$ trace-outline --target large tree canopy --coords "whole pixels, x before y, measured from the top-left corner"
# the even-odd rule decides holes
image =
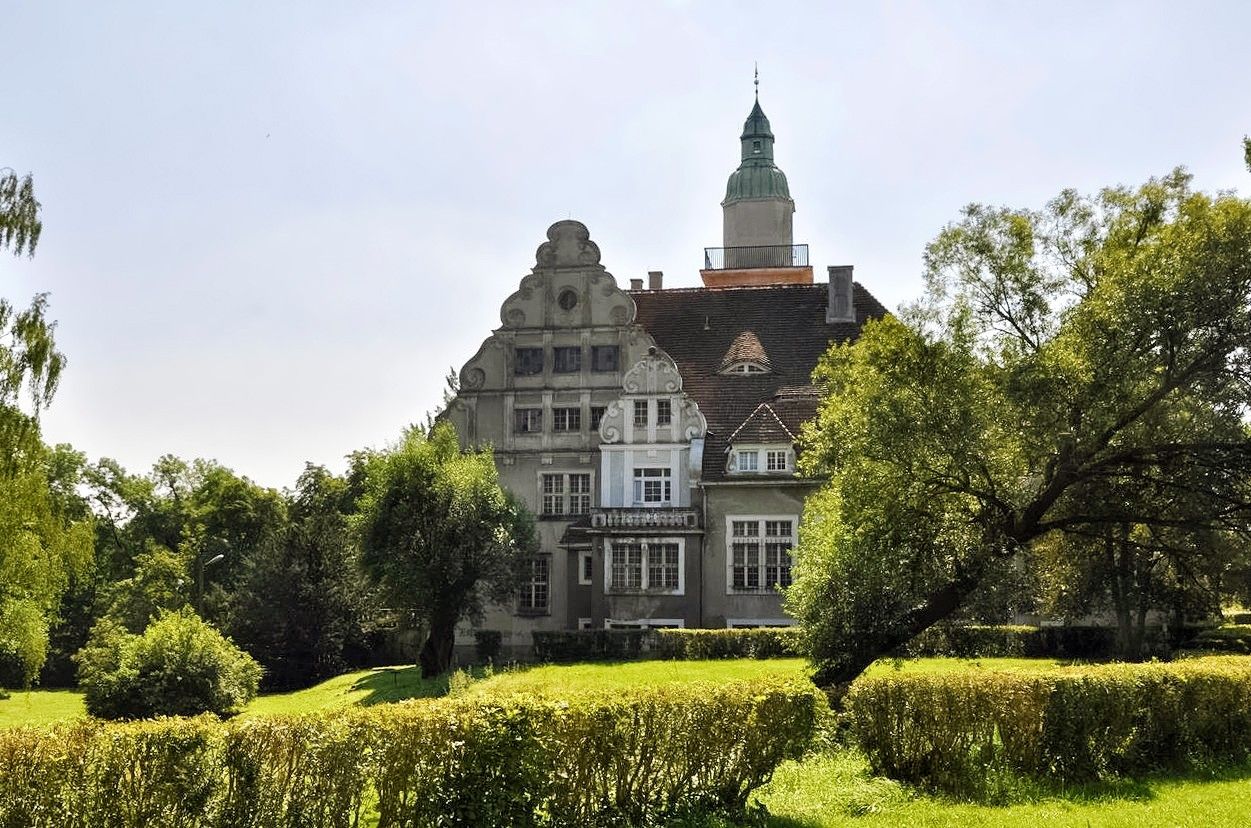
[[[437,675],[450,668],[456,623],[479,614],[485,601],[507,601],[515,587],[519,564],[534,546],[533,522],[525,508],[500,486],[491,450],[462,451],[454,427],[440,422],[428,433],[422,428],[411,429],[393,450],[357,456],[354,476],[362,481],[364,492],[359,504],[363,563],[377,576],[393,607],[410,611],[425,624],[428,636],[419,656],[423,676]]]
[[[1140,527],[1164,543],[1192,532],[1247,532],[1250,500],[1251,441],[1247,421],[1251,390],[1251,203],[1229,194],[1211,196],[1191,191],[1184,171],[1136,188],[1112,188],[1088,198],[1067,190],[1039,211],[971,206],[926,249],[928,293],[900,315],[868,324],[857,342],[832,348],[815,375],[828,391],[818,418],[805,434],[807,470],[829,476],[829,484],[809,501],[797,555],[796,582],[789,596],[824,684],[847,683],[875,659],[956,610],[984,579],[1037,539],[1060,531],[1100,538],[1108,527]]]

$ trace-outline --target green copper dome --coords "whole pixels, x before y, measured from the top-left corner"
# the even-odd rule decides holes
[[[729,177],[724,204],[742,200],[778,198],[790,200],[789,186],[785,174],[774,164],[773,151],[774,136],[771,131],[770,123],[757,100],[746,121],[740,138],[742,154],[740,167]]]

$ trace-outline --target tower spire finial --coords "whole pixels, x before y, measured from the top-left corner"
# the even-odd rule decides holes
[[[758,62],[754,62],[754,76],[755,96],[757,103],[759,96],[759,83]]]

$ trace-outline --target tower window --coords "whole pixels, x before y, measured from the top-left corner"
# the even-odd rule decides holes
[[[753,140],[753,153],[760,153],[762,149],[762,142],[759,140]]]

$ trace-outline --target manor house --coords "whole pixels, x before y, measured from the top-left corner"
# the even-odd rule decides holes
[[[807,245],[793,243],[793,204],[786,175],[774,163],[774,134],[757,98],[741,134],[741,163],[729,178],[723,202],[723,245],[704,249],[701,288],[665,289],[660,271],[623,289],[605,268],[586,226],[562,220],[549,228],[532,270],[501,306],[501,324],[460,371],[460,390],[446,413],[468,445],[492,444],[502,482],[536,514],[541,547],[512,606],[493,608],[482,626],[503,631],[505,647],[516,654],[527,650],[534,630],[788,625],[778,589],[791,583],[791,558],[805,498],[817,483],[796,473],[796,443],[803,424],[815,416],[820,393],[810,378],[819,358],[832,343],[854,339],[864,321],[887,312],[852,276],[852,265],[827,267],[828,283],[815,283]]]

